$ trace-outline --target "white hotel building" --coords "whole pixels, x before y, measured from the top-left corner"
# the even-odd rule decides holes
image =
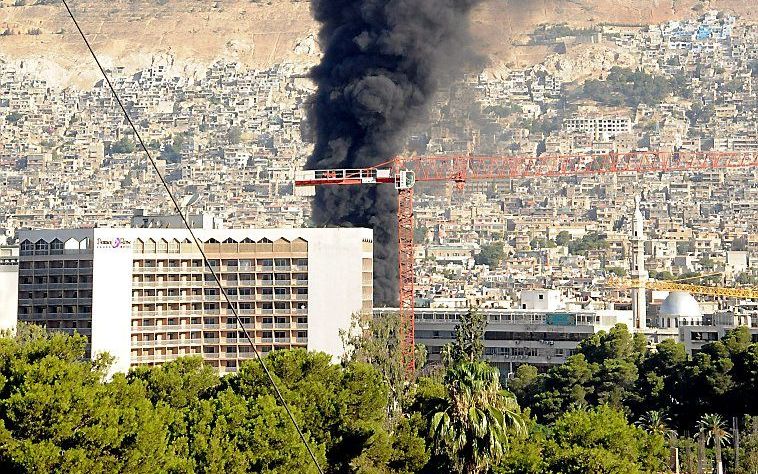
[[[130,366],[158,363],[189,355],[199,355],[222,372],[235,372],[241,361],[255,357],[218,287],[187,230],[159,228],[96,228],[88,229],[19,231],[18,321],[40,324],[50,329],[87,335],[89,355],[107,352],[116,357],[114,371],[126,371]],[[371,229],[348,228],[220,230],[207,228],[194,230],[206,253],[260,352],[281,348],[301,347],[338,356],[343,351],[338,329],[349,327],[352,314],[372,312],[373,236]]]

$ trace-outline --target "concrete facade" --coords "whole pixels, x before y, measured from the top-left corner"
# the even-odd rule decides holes
[[[487,320],[484,336],[485,359],[499,369],[504,376],[513,371],[518,365],[527,364],[542,368],[563,363],[573,354],[581,341],[602,330],[607,331],[620,322],[631,328],[632,316],[630,311],[583,311],[562,310],[556,311],[508,309],[481,309]],[[439,361],[442,347],[453,340],[455,328],[459,324],[460,316],[468,312],[467,308],[415,308],[415,341],[426,346],[430,362]],[[376,309],[375,314],[397,311],[390,309]]]
[[[99,228],[89,229],[20,231],[18,319],[56,330],[87,335],[89,355],[107,352],[116,357],[114,370],[123,371],[134,365],[158,363],[189,355],[199,355],[223,372],[236,372],[239,362],[254,356],[211,272],[203,264],[202,257],[186,229]],[[371,229],[296,229],[194,230],[230,299],[261,353],[280,348],[302,347],[338,356],[343,352],[338,330],[349,326],[352,314],[372,312],[373,241]]]

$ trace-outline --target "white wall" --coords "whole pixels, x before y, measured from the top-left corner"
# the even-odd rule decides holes
[[[15,327],[17,322],[18,290],[18,265],[0,265],[0,329],[10,329]]]
[[[339,330],[349,328],[352,315],[362,310],[362,260],[363,256],[362,239],[372,239],[373,233],[368,229],[323,229],[331,232],[323,232],[309,242],[308,250],[309,258],[308,350],[321,351],[329,354],[336,358],[340,356],[344,350],[339,334]],[[365,255],[370,258],[370,254]]]
[[[120,229],[95,229],[94,239],[92,321],[92,353],[93,357],[102,352],[107,352],[116,358],[110,372],[126,372],[130,365],[130,338],[132,275],[132,250],[130,246],[115,248],[110,244],[102,244],[102,242],[114,242],[116,238],[123,238],[124,232]]]
[[[519,309],[546,311],[554,311],[562,307],[561,295],[558,290],[550,289],[539,289],[537,290],[523,290],[520,294],[520,300]]]

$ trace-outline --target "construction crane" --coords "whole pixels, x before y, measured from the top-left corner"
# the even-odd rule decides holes
[[[668,280],[640,279],[611,277],[606,280],[606,284],[610,287],[620,289],[645,288],[645,289],[665,291],[684,291],[694,294],[716,297],[728,297],[746,299],[758,299],[758,288],[752,287],[732,287],[716,286],[698,285],[690,283],[682,283],[683,281],[717,275],[722,273],[713,273],[711,274],[703,275],[675,280]]]
[[[417,182],[453,182],[457,189],[463,189],[468,181],[545,177],[576,176],[615,173],[650,173],[745,168],[758,167],[758,151],[730,152],[671,152],[643,151],[626,153],[544,155],[537,157],[509,156],[473,156],[469,155],[400,157],[368,168],[316,170],[298,171],[295,177],[295,187],[300,189],[299,194],[307,195],[315,192],[315,186],[334,185],[372,185],[393,184],[398,192],[398,237],[400,341],[406,370],[411,374],[414,369],[414,291],[413,188]]]

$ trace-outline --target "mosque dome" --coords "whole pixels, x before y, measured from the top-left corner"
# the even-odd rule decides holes
[[[690,293],[683,291],[672,291],[662,303],[659,312],[660,316],[680,318],[702,318],[703,314],[696,300]]]

